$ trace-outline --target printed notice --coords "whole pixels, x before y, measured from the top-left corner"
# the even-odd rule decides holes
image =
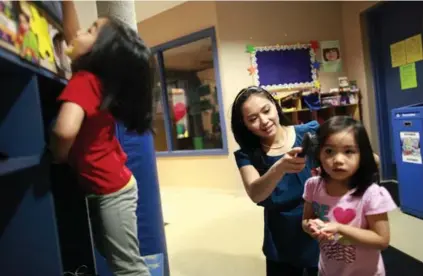
[[[421,34],[420,33],[419,35],[414,36],[407,39],[405,41],[406,57],[407,63],[413,63],[418,61],[423,60],[422,38]]]
[[[390,49],[391,57],[392,67],[398,67],[403,65],[407,63],[406,56],[405,41],[401,41],[390,45]]]
[[[422,164],[422,158],[420,144],[420,136],[419,132],[400,132],[401,147],[402,155],[402,161],[406,163]]]
[[[400,67],[400,75],[401,89],[404,90],[414,88],[418,87],[417,86],[417,79],[415,63],[411,63]]]

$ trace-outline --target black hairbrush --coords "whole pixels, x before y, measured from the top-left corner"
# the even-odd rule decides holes
[[[302,144],[302,152],[300,152],[297,156],[302,158],[306,156],[310,156],[314,157],[318,147],[318,142],[317,137],[309,132],[308,132],[304,134]]]

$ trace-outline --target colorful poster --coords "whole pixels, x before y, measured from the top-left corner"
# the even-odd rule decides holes
[[[25,59],[34,63],[39,64],[40,60],[39,43],[37,28],[37,17],[34,17],[33,14],[36,10],[36,8],[24,1],[19,1],[18,31],[16,45],[18,49],[20,56]]]
[[[405,44],[406,54],[407,63],[413,63],[418,61],[423,60],[422,38],[421,34],[420,33],[417,35],[409,38],[405,40]]]
[[[0,1],[0,46],[15,52],[22,58],[28,61],[41,66],[63,77],[70,77],[71,73],[70,60],[64,52],[66,44],[63,33],[59,31],[57,27],[59,23],[55,22],[48,14],[30,1]]]
[[[40,60],[40,65],[49,70],[57,73],[57,67],[56,69],[55,59],[52,40],[50,36],[50,32],[51,26],[47,20],[45,14],[40,10],[32,4],[27,4],[29,8],[30,14],[30,18],[31,22],[30,27],[31,31],[36,35],[38,43],[38,48]],[[23,0],[21,4],[25,3]]]
[[[322,65],[321,70],[324,72],[342,72],[342,60],[339,41],[323,41],[321,42],[320,42],[322,57]]]
[[[417,81],[417,77],[415,63],[411,63],[411,64],[404,65],[400,67],[400,77],[401,89],[404,90],[408,89],[415,88],[418,86]]]
[[[422,164],[422,158],[420,144],[420,136],[419,132],[400,132],[401,147],[402,155],[402,161],[406,163]]]
[[[405,41],[401,41],[390,45],[391,60],[392,66],[393,68],[401,66],[407,63],[406,58]]]

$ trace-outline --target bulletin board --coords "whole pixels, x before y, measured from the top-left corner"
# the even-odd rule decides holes
[[[311,46],[311,44],[302,44],[298,43],[291,45],[279,45],[273,46],[255,47],[252,53],[252,65],[255,69],[255,73],[253,76],[255,84],[266,89],[285,89],[310,87],[314,85],[317,78],[316,69],[315,71],[314,65],[316,61],[315,51]]]

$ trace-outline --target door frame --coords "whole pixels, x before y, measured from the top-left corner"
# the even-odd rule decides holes
[[[393,171],[392,153],[390,149],[390,140],[385,138],[389,136],[389,129],[391,126],[391,115],[387,107],[387,95],[382,91],[385,91],[385,76],[383,72],[383,66],[381,63],[381,53],[378,49],[378,31],[377,33],[378,26],[375,20],[375,14],[385,3],[378,3],[373,6],[362,13],[364,20],[364,24],[366,24],[366,34],[370,53],[370,61],[375,97],[376,116],[378,135],[380,154],[381,179],[386,180],[394,178],[395,174]],[[385,120],[388,115],[389,120]]]

